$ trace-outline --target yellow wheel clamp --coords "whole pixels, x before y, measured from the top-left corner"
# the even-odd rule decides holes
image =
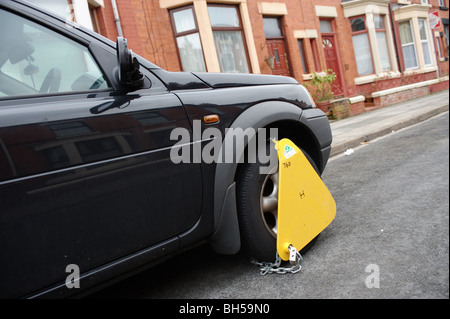
[[[277,231],[277,251],[281,259],[285,261],[289,260],[294,261],[296,252],[302,249],[331,223],[336,214],[336,204],[331,194],[317,173],[303,153],[293,142],[288,139],[283,139],[275,143],[275,148],[278,152],[279,166],[278,220]]]

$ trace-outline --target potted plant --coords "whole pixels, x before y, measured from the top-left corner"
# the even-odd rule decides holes
[[[311,82],[309,83],[305,83],[305,85],[309,90],[316,103],[316,106],[322,110],[322,111],[327,112],[330,105],[330,100],[334,99],[334,95],[332,91],[332,85],[336,78],[336,73],[331,69],[327,69],[329,70],[318,73],[314,72],[312,75]]]

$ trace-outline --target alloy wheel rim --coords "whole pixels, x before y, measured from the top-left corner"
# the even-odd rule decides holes
[[[260,199],[261,215],[262,219],[267,230],[275,239],[277,235],[278,217],[278,198],[279,176],[278,170],[275,172],[267,175],[265,178],[262,186]]]

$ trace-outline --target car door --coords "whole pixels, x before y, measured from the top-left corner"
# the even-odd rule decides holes
[[[70,30],[53,29],[48,21],[44,24],[36,22],[0,7],[0,151],[0,297],[16,297],[56,284],[65,283],[67,265],[74,264],[78,266],[82,274],[160,243],[172,242],[165,254],[178,247],[176,235],[193,227],[200,217],[202,189],[200,164],[174,164],[170,158],[170,149],[176,142],[169,139],[173,128],[191,129],[184,110],[177,97],[170,93],[150,72],[146,72],[146,89],[130,92],[120,91],[115,82],[113,68],[116,58],[109,48],[94,39],[83,39],[75,37]]]

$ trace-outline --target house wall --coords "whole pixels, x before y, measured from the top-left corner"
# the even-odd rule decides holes
[[[448,88],[448,79],[449,69],[447,40],[442,22],[448,21],[449,0],[445,0],[445,7],[439,6],[439,0],[430,0],[428,5],[421,4],[421,0],[355,0],[351,1],[331,0],[211,0],[116,0],[123,34],[128,39],[129,47],[135,52],[163,68],[172,71],[183,71],[170,17],[170,10],[189,5],[193,6],[199,31],[207,72],[219,72],[220,70],[207,8],[208,3],[218,3],[237,6],[240,15],[249,67],[251,73],[271,74],[272,71],[265,59],[269,55],[263,27],[263,17],[279,17],[282,25],[290,75],[302,83],[309,83],[312,71],[321,71],[327,69],[326,58],[322,45],[322,36],[320,32],[320,18],[333,21],[339,66],[338,72],[342,81],[343,97],[357,98],[359,105],[362,97],[367,107],[384,105],[406,99],[414,94],[397,93],[395,98],[377,96],[377,92],[392,88],[443,78],[438,84],[417,91],[431,93],[437,90]],[[362,76],[358,76],[357,63],[352,38],[351,18],[363,14],[367,19],[378,14],[385,15],[386,30],[391,67],[390,71],[381,71],[379,52],[376,43],[375,31],[368,30],[375,73]],[[432,65],[423,66],[424,57],[422,51],[417,52],[420,65],[417,69],[406,70],[404,64],[398,24],[405,19],[425,18],[429,24],[429,15],[433,12],[438,12],[441,19],[441,25],[429,31],[429,39],[433,60]],[[102,4],[97,6],[100,33],[113,40],[118,36],[111,0],[104,0]],[[298,40],[304,40],[305,61],[311,73],[304,73],[298,44]],[[319,65],[319,70],[315,66],[314,51]],[[416,37],[420,36],[416,27],[414,33]]]

